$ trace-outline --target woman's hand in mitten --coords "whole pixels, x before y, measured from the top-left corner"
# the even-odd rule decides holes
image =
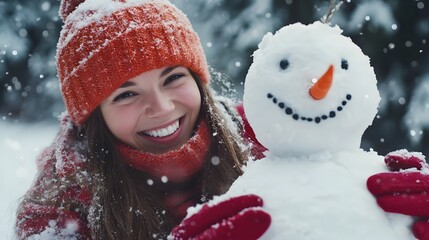
[[[263,202],[261,198],[255,195],[242,195],[244,196],[235,197],[213,205],[205,204],[199,211],[188,218],[184,219],[178,226],[173,229],[170,237],[175,240],[194,239],[198,240],[207,239],[217,240],[238,239],[254,240],[259,238],[267,230],[270,225],[271,221],[270,215],[261,209]]]
[[[376,197],[378,205],[385,211],[394,213],[398,213],[418,217],[418,220],[414,223],[412,228],[415,236],[420,240],[429,240],[429,168],[424,156],[419,153],[411,153],[405,150],[400,150],[388,154],[385,158],[385,162],[391,172],[382,173],[376,174],[370,177],[367,182],[367,186],[370,192]]]

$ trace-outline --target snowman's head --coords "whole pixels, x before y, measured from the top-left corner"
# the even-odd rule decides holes
[[[370,63],[369,59],[351,39],[342,35],[340,27],[334,27],[318,22],[308,25],[298,23],[286,26],[281,29],[274,34],[267,33],[259,45],[259,49],[254,52],[254,59],[246,77],[243,101],[245,112],[258,140],[274,154],[280,156],[310,154],[325,150],[331,151],[359,149],[362,135],[367,127],[371,124],[376,115],[380,98],[376,83],[376,77]]]

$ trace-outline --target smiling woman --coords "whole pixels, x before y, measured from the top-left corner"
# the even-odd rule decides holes
[[[201,103],[201,97],[198,87],[189,70],[183,67],[166,67],[159,69],[155,69],[141,74],[124,83],[121,87],[112,93],[101,105],[101,111],[108,127],[114,136],[123,142],[137,149],[153,153],[163,153],[170,150],[178,149],[191,137],[199,115]]]
[[[60,11],[65,24],[57,47],[57,65],[62,94],[67,110],[61,117],[61,128],[51,146],[44,150],[39,159],[40,168],[34,185],[23,198],[17,216],[17,239],[137,239],[166,238],[174,227],[185,217],[188,207],[208,201],[214,196],[224,193],[242,172],[242,168],[249,156],[247,142],[241,136],[241,122],[232,101],[214,96],[209,85],[210,77],[204,53],[198,37],[184,14],[167,0],[86,0],[63,0]],[[181,228],[171,237],[182,240],[182,234],[205,235],[222,239],[227,235],[247,239],[255,239],[264,233],[270,224],[270,217],[261,208],[262,200],[255,196],[244,196],[220,205],[210,213],[203,211],[198,215],[205,219],[212,219],[212,223],[193,224],[188,231]],[[235,228],[217,228],[218,224],[226,221],[231,225],[237,223]],[[201,231],[193,232],[196,226]],[[243,231],[247,227],[254,231]]]

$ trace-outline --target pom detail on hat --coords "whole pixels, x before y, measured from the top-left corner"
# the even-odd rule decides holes
[[[59,10],[59,14],[63,21],[65,21],[65,20],[69,14],[71,14],[78,6],[79,5],[85,1],[86,0],[62,0],[60,6]]]

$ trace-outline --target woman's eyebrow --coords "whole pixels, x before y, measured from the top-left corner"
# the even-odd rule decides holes
[[[172,71],[176,68],[180,66],[171,66],[173,67],[168,67],[163,70],[160,75],[160,77],[163,77]],[[134,82],[128,81],[124,83],[118,88],[125,88],[127,87],[137,85]]]
[[[180,66],[171,66],[173,67],[168,67],[163,70],[160,75],[160,77],[163,77],[172,71],[176,68]]]
[[[134,82],[128,81],[124,83],[118,88],[125,88],[130,86],[134,86],[136,84]]]

